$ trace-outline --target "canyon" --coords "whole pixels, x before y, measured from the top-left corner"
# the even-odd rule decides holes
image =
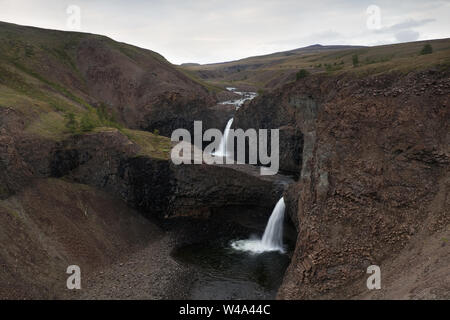
[[[96,35],[31,28],[0,22],[0,297],[6,299],[187,299],[191,298],[314,299],[449,299],[450,284],[448,240],[450,236],[449,193],[450,136],[448,100],[450,89],[448,39],[430,41],[436,51],[429,56],[416,55],[423,42],[379,47],[314,47],[269,57],[260,65],[249,61],[213,66],[174,66],[157,53]],[[221,164],[175,165],[170,158],[172,130],[183,128],[193,134],[195,120],[202,121],[203,128],[280,129],[280,174],[263,176],[258,165]],[[253,269],[250,256],[225,253],[230,240],[246,239],[253,234],[262,235],[271,215],[283,220],[281,214],[271,214],[281,197],[283,201],[285,254],[262,255]],[[307,59],[345,60],[345,68],[328,72],[312,66],[308,77],[295,79],[291,62],[301,60],[304,68],[314,64]],[[224,258],[239,259],[229,270],[243,270],[245,279],[219,275],[212,280],[205,275],[212,270],[191,261],[204,259],[207,264],[226,264]],[[67,265],[81,265],[83,291],[68,291],[65,287]],[[374,264],[382,267],[382,290],[368,291],[365,285],[367,267]],[[371,57],[391,53],[394,58],[351,68],[348,61],[355,52]],[[275,278],[254,270],[275,260]],[[286,63],[289,58],[289,70],[265,72],[271,66]],[[256,95],[259,79],[271,75]],[[71,113],[78,125],[75,129],[68,126]],[[243,69],[248,78],[239,78]],[[258,279],[267,276],[267,283]]]

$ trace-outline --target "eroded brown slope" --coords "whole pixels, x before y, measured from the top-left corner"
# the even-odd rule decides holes
[[[66,270],[69,265],[79,265],[82,272],[82,286],[87,283],[83,280],[96,270],[105,268],[124,255],[137,250],[162,237],[162,231],[138,213],[132,210],[121,201],[105,193],[85,185],[75,184],[56,179],[42,179],[36,180],[16,195],[0,201],[0,267],[0,298],[5,299],[47,299],[60,298],[68,291],[66,287]]]
[[[206,89],[180,72],[165,60],[155,58],[145,50],[130,49],[131,45],[117,51],[106,39],[88,38],[81,41],[76,52],[79,69],[87,84],[89,95],[109,105],[113,106],[127,127],[145,129],[151,131],[157,129],[168,137],[175,128],[191,128],[194,120],[207,119],[207,107],[214,105],[215,100],[212,94]]]

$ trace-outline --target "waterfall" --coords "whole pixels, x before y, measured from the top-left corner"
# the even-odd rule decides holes
[[[225,128],[224,133],[220,142],[218,149],[214,154],[215,156],[226,157],[228,152],[227,148],[227,144],[229,133],[233,120],[233,118],[231,118],[227,123],[226,127]]]
[[[277,203],[270,217],[261,241],[263,246],[265,247],[278,249],[283,247],[283,242],[282,244],[283,236],[283,222],[284,218],[285,206],[284,198],[282,197]]]
[[[231,243],[231,247],[237,250],[242,251],[247,251],[255,253],[260,253],[268,251],[276,251],[285,252],[283,245],[283,222],[284,218],[285,206],[284,198],[282,197],[277,203],[273,210],[265,229],[262,239],[255,239],[241,240],[235,241]]]

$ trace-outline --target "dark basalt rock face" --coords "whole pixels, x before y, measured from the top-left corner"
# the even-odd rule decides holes
[[[283,126],[279,128],[280,136],[279,135],[280,160],[280,169],[285,172],[289,173],[297,177],[302,164],[302,152],[304,143],[304,139],[303,135],[299,129],[293,126]]]
[[[286,107],[281,110],[278,106],[279,104],[278,100],[280,96],[276,94],[272,95],[263,95],[256,98],[237,111],[233,123],[233,128],[246,130],[252,128],[257,129],[279,129],[279,140],[280,170],[298,177],[302,164],[302,153],[304,141],[303,133],[297,125],[295,108]],[[270,133],[268,133],[268,149],[270,153]]]
[[[213,102],[198,98],[193,98],[187,102],[183,97],[179,102],[175,97],[173,101],[169,100],[158,103],[156,108],[143,116],[143,119],[140,126],[141,129],[152,132],[155,130],[159,131],[161,135],[170,137],[173,131],[179,128],[186,129],[193,135],[193,131],[194,121],[202,121],[205,130],[211,127],[214,128],[227,120],[220,116],[220,113],[213,108],[214,104]],[[215,117],[220,117],[218,122]]]
[[[171,202],[171,209],[170,216],[203,216],[208,217],[219,209],[228,207],[259,208],[263,215],[269,214],[276,202],[282,195],[284,187],[280,185],[274,180],[264,179],[260,177],[252,171],[245,171],[247,168],[235,168],[224,165],[204,165],[185,165],[171,166],[176,183]]]
[[[168,170],[169,164],[167,160],[157,159],[137,155],[139,148],[118,131],[111,131],[92,134],[87,134],[74,137],[57,145],[51,156],[51,175],[57,177],[65,177],[76,182],[91,185],[118,196],[134,207],[149,215],[162,216],[168,207],[168,201],[170,192],[171,174]]]
[[[133,157],[121,162],[118,171],[118,178],[124,181],[123,187],[119,190],[121,197],[133,206],[146,215],[155,216],[159,218],[164,218],[169,208],[170,200],[173,187],[173,173],[171,172],[169,162],[165,160],[152,159],[147,157]]]
[[[277,179],[260,177],[258,169],[217,165],[175,165],[169,160],[156,159],[145,156],[136,156],[136,146],[132,144],[119,132],[104,132],[79,136],[58,145],[52,153],[51,172],[56,177],[64,176],[73,181],[94,186],[119,196],[132,206],[138,209],[146,215],[162,218],[168,218],[185,216],[190,217],[208,217],[219,209],[226,207],[260,208],[264,215],[270,214],[272,208],[283,192],[285,187]]]

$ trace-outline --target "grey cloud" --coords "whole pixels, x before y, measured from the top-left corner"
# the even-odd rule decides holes
[[[423,26],[429,23],[434,22],[437,20],[433,18],[428,18],[426,19],[417,20],[413,19],[409,19],[400,23],[395,24],[391,26],[384,28],[381,29],[381,32],[385,32],[387,31],[394,32]]]
[[[398,42],[405,42],[414,41],[418,39],[419,39],[420,33],[413,30],[403,30],[395,34],[395,37]]]
[[[287,45],[298,44],[297,46],[305,45],[318,44],[325,44],[338,39],[343,38],[343,35],[339,33],[332,30],[325,31],[316,33],[312,33],[304,37],[284,37],[279,40],[266,42],[269,45],[278,45],[283,46]]]
[[[387,38],[392,35],[395,41],[379,41],[385,44],[389,43],[402,42],[407,42],[414,41],[418,40],[420,36],[420,32],[412,29],[415,28],[419,28],[437,20],[433,18],[427,18],[418,20],[414,19],[408,19],[403,21],[381,29],[375,32],[382,35],[386,35],[386,39]]]

